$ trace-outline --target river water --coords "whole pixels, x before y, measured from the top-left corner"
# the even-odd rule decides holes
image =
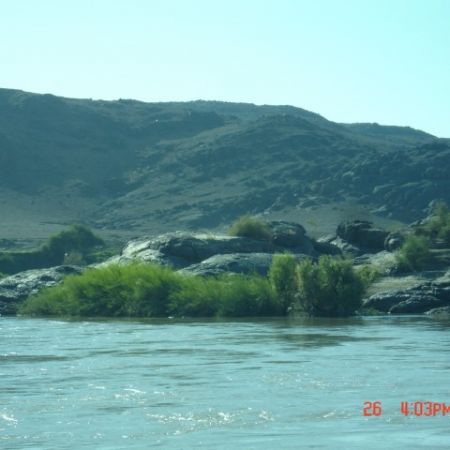
[[[422,317],[400,317],[381,316],[344,320],[321,320],[317,319],[224,321],[67,321],[0,317],[0,449],[8,449],[244,449],[384,449],[450,449],[450,412],[433,416],[403,415],[400,410],[401,402],[429,401],[450,404],[450,323]],[[381,401],[381,415],[363,416],[363,406],[366,401]]]

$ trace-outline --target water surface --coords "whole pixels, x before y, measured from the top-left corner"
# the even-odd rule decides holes
[[[381,449],[450,448],[450,415],[429,417],[403,416],[400,411],[400,401],[430,401],[450,403],[450,323],[422,317],[382,317],[341,320],[156,321],[66,321],[0,317],[0,448],[12,449],[247,449]],[[382,414],[377,417],[363,417],[364,401],[382,401]]]

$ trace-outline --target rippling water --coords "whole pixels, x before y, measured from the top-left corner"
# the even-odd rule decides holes
[[[0,449],[136,449],[153,448],[176,449],[296,449],[301,448],[360,449],[379,448],[412,449],[419,448],[450,449],[450,414],[431,417],[403,416],[400,411],[400,401],[432,401],[450,404],[450,323],[419,317],[375,317],[346,320],[159,321],[136,322],[116,321],[86,321],[80,322],[0,317]],[[382,401],[382,414],[377,417],[363,417],[364,401]]]

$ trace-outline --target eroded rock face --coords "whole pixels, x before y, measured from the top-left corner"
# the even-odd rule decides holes
[[[376,252],[379,251],[384,250],[385,246],[385,241],[390,232],[376,227],[374,227],[372,222],[357,220],[352,222],[342,222],[337,229],[337,236],[349,243],[359,248]]]
[[[143,238],[129,242],[122,252],[122,257],[157,263],[165,265],[170,265],[176,268],[180,268],[203,261],[208,258],[215,255],[221,255],[233,253],[270,253],[273,249],[273,245],[266,241],[259,241],[247,238],[222,235],[194,234],[182,232],[176,232],[172,233],[164,234],[154,238]]]
[[[145,237],[128,242],[120,256],[110,259],[109,263],[113,262],[125,264],[133,260],[140,260],[146,262],[152,262],[164,265],[169,265],[177,269],[200,263],[216,255],[243,254],[266,254],[283,252],[298,253],[314,256],[319,253],[315,248],[314,243],[306,234],[305,229],[300,224],[278,221],[267,223],[273,234],[272,242],[251,239],[244,237],[237,237],[225,235],[199,234],[183,232],[168,233],[155,237]],[[324,253],[340,250],[322,248]]]
[[[436,308],[450,306],[450,279],[443,277],[432,282],[426,282],[413,287],[409,289],[384,292],[373,295],[363,301],[364,308],[372,308],[382,312],[394,314],[421,314]]]
[[[404,234],[397,232],[392,232],[387,235],[387,236],[384,243],[385,250],[392,252],[399,249],[401,247],[405,240],[405,238]]]
[[[57,267],[25,271],[5,278],[0,281],[0,315],[10,315],[16,313],[18,305],[30,295],[36,293],[41,289],[45,287],[53,286],[60,283],[64,277],[68,275],[81,273],[82,269],[75,266],[57,266]]]
[[[426,312],[426,314],[432,317],[442,319],[450,319],[450,306],[446,306],[444,307],[440,307],[432,309],[431,310]]]
[[[235,254],[216,255],[197,264],[192,265],[180,270],[179,273],[204,276],[210,276],[219,275],[226,272],[229,273],[250,274],[255,273],[264,276],[268,274],[272,262],[273,254],[269,253],[233,253]],[[292,255],[299,261],[311,257],[301,254]]]
[[[302,253],[310,255],[315,252],[313,244],[310,238],[306,235],[306,231],[304,227],[298,223],[282,221],[273,221],[268,223],[268,225],[272,232],[272,241],[275,246],[285,248],[298,250]]]

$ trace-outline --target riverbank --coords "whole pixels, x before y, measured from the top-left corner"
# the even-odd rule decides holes
[[[428,280],[420,276],[421,272],[403,273],[411,260],[414,264],[423,260],[422,249],[411,239],[413,253],[407,255],[403,268],[399,267],[398,250],[406,239],[400,232],[390,233],[362,220],[339,225],[335,236],[314,240],[300,224],[289,222],[263,222],[247,217],[239,222],[237,236],[179,232],[135,239],[126,244],[120,254],[99,263],[85,267],[69,265],[25,271],[0,280],[0,315],[25,314],[63,316],[162,317],[206,317],[283,316],[299,310],[308,315],[338,316],[381,313],[402,314],[448,314],[450,303],[450,275],[444,258]],[[439,248],[441,257],[447,251]],[[279,267],[273,270],[276,259]]]

